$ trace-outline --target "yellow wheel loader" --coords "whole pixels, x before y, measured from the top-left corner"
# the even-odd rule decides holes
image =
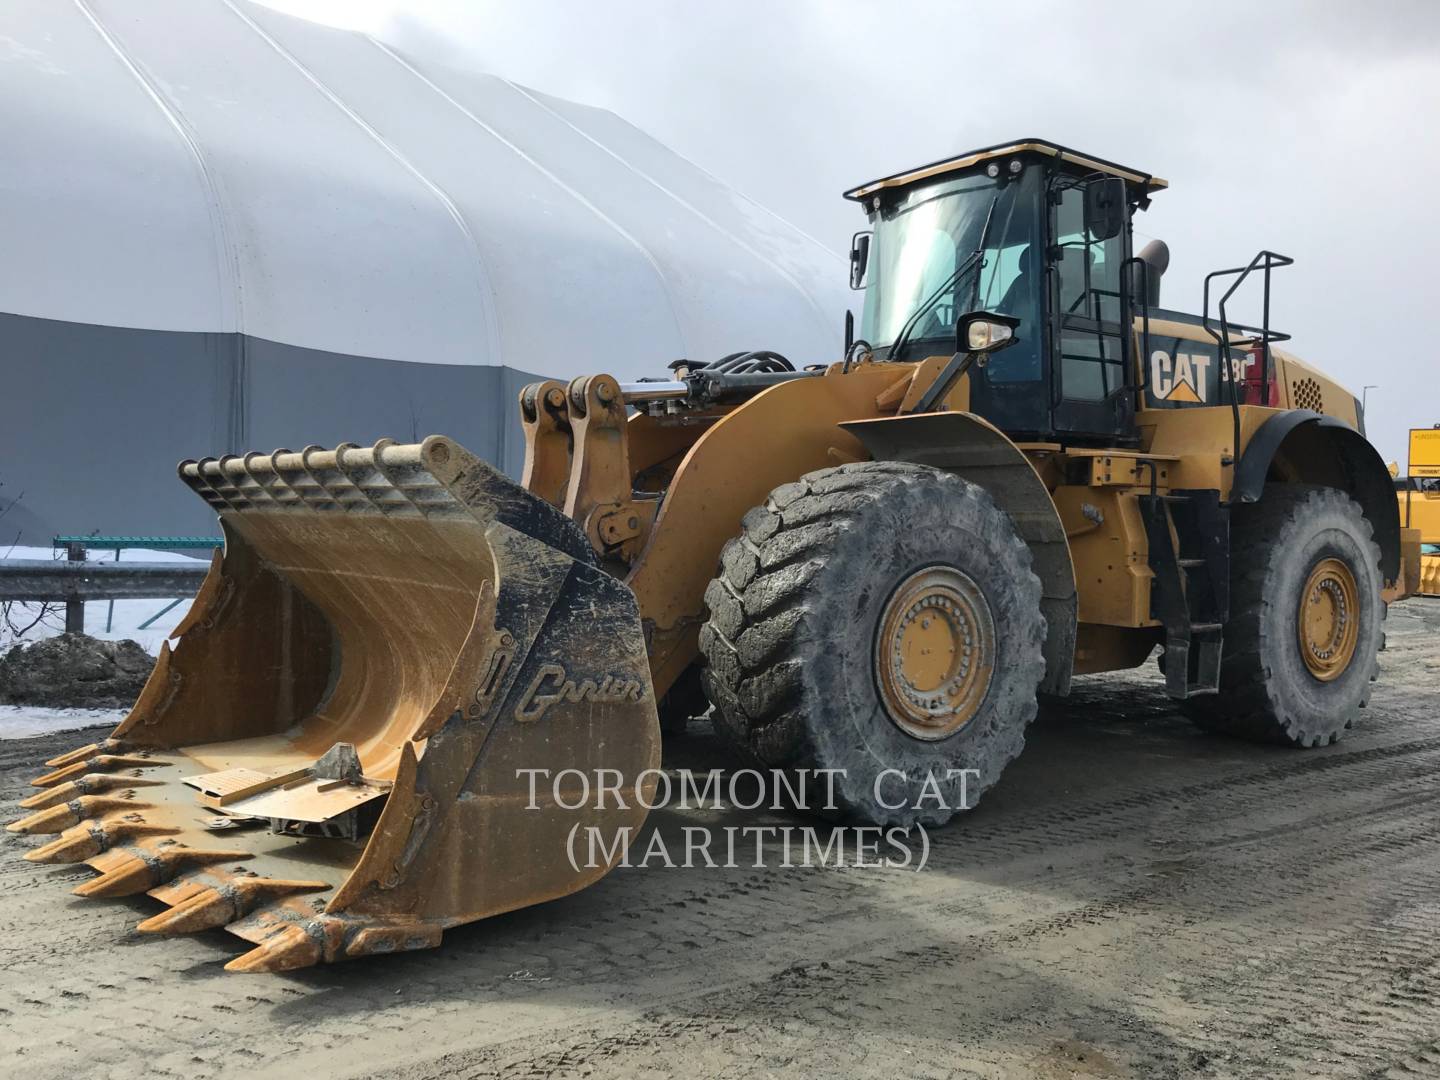
[[[518,485],[447,438],[232,455],[182,463],[180,477],[218,513],[226,545],[132,711],[107,740],[54,759],[12,831],[55,835],[25,857],[95,867],[80,895],[149,894],[166,906],[139,929],[168,934],[223,926],[255,946],[229,968],[268,971],[437,944],[446,927],[575,892],[604,875],[646,813],[640,793],[657,787],[662,713],[693,711],[703,689],[717,727],[748,759],[778,770],[831,770],[837,814],[869,823],[934,826],[984,793],[1021,749],[1040,694],[1065,695],[1075,675],[1134,667],[1162,648],[1165,689],[1201,727],[1295,747],[1331,744],[1356,720],[1375,680],[1386,600],[1405,594],[1419,548],[1400,528],[1395,491],[1350,392],[1282,350],[1268,320],[1271,271],[1290,261],[1271,252],[1208,277],[1200,316],[1159,307],[1164,245],[1132,251],[1131,216],[1167,185],[1156,177],[1039,140],[980,149],[850,190],[869,223],[851,245],[852,286],[864,289],[864,313],[841,359],[803,367],[767,350],[677,362],[655,379],[625,384],[606,374],[526,387],[519,403],[529,453]],[[572,858],[577,828],[613,839],[599,864]],[[1260,326],[1239,324],[1230,313],[1239,287],[1262,294]]]
[[[1421,547],[1417,578],[1412,590],[1415,594],[1430,597],[1440,596],[1440,482],[1433,478],[1405,477],[1397,486],[1398,496],[1401,500],[1402,522],[1418,534]]]
[[[1408,474],[1395,480],[1402,524],[1405,529],[1414,529],[1421,547],[1417,579],[1412,585],[1412,592],[1425,596],[1440,596],[1440,424],[1430,428],[1410,430]]]

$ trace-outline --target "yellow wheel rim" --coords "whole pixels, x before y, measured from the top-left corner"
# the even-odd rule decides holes
[[[1327,682],[1338,678],[1348,667],[1355,653],[1359,627],[1358,587],[1350,568],[1339,558],[1325,558],[1312,567],[1301,594],[1297,622],[1297,630],[1301,654],[1307,668],[1314,677]]]
[[[993,675],[995,659],[994,621],[984,595],[971,578],[953,567],[939,566],[915,572],[898,585],[885,604],[877,631],[874,664],[882,704],[891,720],[906,733],[923,740],[940,740],[962,729],[980,710]]]

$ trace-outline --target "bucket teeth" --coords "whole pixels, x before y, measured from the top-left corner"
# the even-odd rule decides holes
[[[87,759],[78,760],[39,777],[31,782],[32,786],[46,788],[58,785],[78,778],[90,771],[105,771],[129,768],[148,768],[169,764],[167,762],[146,757],[127,755],[97,754]]]
[[[78,778],[40,791],[20,801],[19,805],[24,809],[39,810],[59,805],[85,795],[94,795],[109,791],[161,785],[165,782],[157,779],[128,776],[120,776],[97,773],[88,773]]]
[[[126,896],[141,892],[153,886],[152,869],[147,860],[139,856],[133,855],[113,869],[78,885],[72,891],[75,895],[94,898]]]
[[[225,971],[245,973],[284,972],[314,965],[323,958],[323,944],[302,925],[292,924],[279,929],[255,948],[226,964]]]
[[[58,833],[83,821],[117,811],[135,811],[152,808],[149,804],[128,799],[86,795],[36,812],[5,826],[9,832],[35,834]]]
[[[98,822],[90,821],[68,828],[54,840],[25,853],[24,858],[28,861],[46,863],[63,863],[82,862],[106,851],[114,845],[123,841],[145,836],[160,836],[174,834],[180,830],[172,827],[155,826],[132,822]]]
[[[249,859],[249,853],[230,851],[209,851],[176,845],[163,848],[123,853],[128,856],[98,876],[80,884],[72,890],[75,895],[93,898],[105,898],[131,895],[147,891],[175,876],[185,866]]]
[[[88,759],[97,754],[123,749],[121,740],[107,739],[103,741],[86,745],[67,752],[47,760],[45,764],[52,768],[58,768]]]
[[[137,930],[144,933],[173,934],[190,933],[221,927],[248,914],[259,905],[281,896],[298,893],[324,890],[330,887],[326,882],[253,878],[242,878],[214,887],[207,887],[183,900],[167,911],[138,923]]]
[[[354,934],[347,944],[346,955],[353,957],[375,954],[409,951],[436,947],[441,943],[442,927],[438,924],[407,920],[391,923],[364,927]]]

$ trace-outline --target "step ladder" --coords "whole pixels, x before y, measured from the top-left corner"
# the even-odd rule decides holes
[[[1229,563],[1229,510],[1220,504],[1217,491],[1200,489],[1147,494],[1138,497],[1149,548],[1149,562],[1154,576],[1151,591],[1151,617],[1159,620],[1165,631],[1164,669],[1167,695],[1179,699],[1218,692],[1223,644],[1223,629],[1229,615],[1230,568]]]

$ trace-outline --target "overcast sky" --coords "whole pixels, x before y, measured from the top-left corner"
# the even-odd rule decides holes
[[[1431,264],[1440,248],[1440,138],[1430,129],[1440,118],[1440,0],[1131,2],[1018,0],[981,4],[911,0],[728,0],[723,4],[620,0],[602,4],[465,0],[264,0],[274,8],[375,34],[410,53],[487,70],[547,92],[612,110],[839,251],[864,218],[839,192],[863,180],[1018,135],[1043,137],[1163,176],[1172,184],[1137,221],[1137,233],[1164,238],[1173,252],[1164,303],[1198,311],[1200,281],[1207,270],[1242,264],[1263,246],[1297,258],[1297,265],[1276,275],[1272,327],[1293,333],[1292,349],[1359,392],[1369,382],[1369,433],[1387,459],[1404,461],[1406,428],[1440,423],[1440,372],[1431,354],[1440,299]]]

